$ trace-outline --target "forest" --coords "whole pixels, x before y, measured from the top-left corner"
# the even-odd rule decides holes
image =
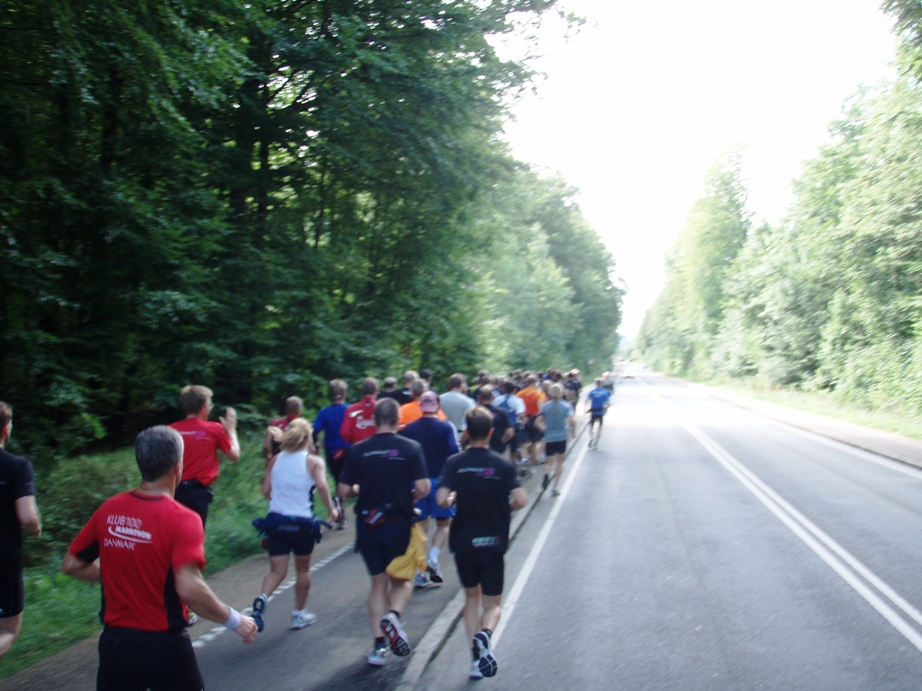
[[[728,377],[753,380],[760,384],[828,394],[870,410],[917,416],[922,405],[922,165],[918,152],[922,134],[922,11],[918,2],[886,1],[901,40],[898,55],[899,76],[889,82],[862,88],[845,105],[841,118],[829,125],[829,137],[816,156],[804,164],[787,217],[775,225],[755,224],[747,208],[738,150],[717,161],[706,176],[703,192],[689,213],[687,223],[667,258],[667,285],[646,317],[635,346],[635,355],[663,371],[702,378]]]
[[[500,134],[511,104],[535,79],[527,62],[501,59],[490,40],[559,10],[548,0],[144,0],[3,1],[0,16],[0,353],[0,397],[15,408],[16,430],[10,449],[43,460],[127,443],[141,427],[177,418],[177,391],[188,382],[213,387],[217,402],[261,422],[289,394],[320,401],[329,379],[380,376],[427,367],[440,379],[457,370],[569,367],[609,361],[616,349],[621,297],[613,258],[583,217],[567,182],[513,159]]]

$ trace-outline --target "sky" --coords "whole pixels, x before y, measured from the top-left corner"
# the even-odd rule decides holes
[[[564,22],[546,17],[540,28],[527,30],[537,41],[529,45],[520,35],[497,47],[504,56],[522,58],[529,51],[538,55],[531,64],[544,75],[535,82],[536,92],[517,101],[505,131],[515,157],[556,173],[581,190],[575,201],[615,257],[617,274],[628,290],[623,303],[622,336],[633,337],[664,283],[664,255],[685,224],[686,215],[701,192],[706,169],[734,146],[743,146],[743,172],[755,221],[778,222],[791,200],[790,183],[799,176],[802,162],[814,156],[827,137],[828,125],[841,114],[843,104],[863,84],[872,85],[893,74],[894,41],[890,19],[879,10],[879,0],[776,0],[769,4],[748,0],[660,0],[654,3],[617,0],[563,0],[563,7],[588,21],[577,31],[568,32]]]

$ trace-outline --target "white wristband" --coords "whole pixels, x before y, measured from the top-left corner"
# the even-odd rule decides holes
[[[227,620],[224,624],[225,627],[229,629],[234,630],[241,624],[242,620],[240,613],[233,608],[229,606],[229,616]]]

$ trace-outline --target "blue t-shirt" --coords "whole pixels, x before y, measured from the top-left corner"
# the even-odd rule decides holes
[[[410,423],[401,431],[402,435],[421,444],[429,479],[436,479],[440,477],[444,464],[450,456],[459,452],[455,431],[451,423],[432,417],[424,416]]]
[[[609,401],[611,396],[610,392],[606,388],[598,387],[589,392],[588,396],[591,412],[596,415],[601,415],[605,413],[606,409],[606,405]]]
[[[324,408],[319,412],[314,421],[313,425],[316,435],[323,431],[324,437],[323,445],[327,448],[334,449],[349,448],[350,444],[341,438],[340,431],[348,404],[343,403],[341,404],[334,404]]]
[[[567,418],[573,416],[574,410],[570,403],[563,400],[557,401],[550,401],[544,404],[540,411],[546,422],[544,436],[545,442],[554,442],[565,441],[568,436],[566,425]]]

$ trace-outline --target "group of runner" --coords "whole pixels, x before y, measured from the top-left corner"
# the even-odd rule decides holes
[[[236,412],[230,406],[217,422],[210,421],[213,392],[204,386],[186,386],[179,397],[184,420],[146,430],[137,437],[135,453],[142,480],[139,487],[106,500],[71,544],[62,567],[67,575],[102,584],[105,597],[97,688],[200,689],[204,687],[186,627],[196,615],[227,626],[249,643],[265,628],[265,612],[269,597],[287,575],[289,555],[294,554],[297,574],[291,629],[305,628],[317,619],[306,607],[310,586],[310,559],[320,528],[313,507],[317,494],[338,529],[346,528],[344,502],[355,496],[356,544],[371,578],[369,609],[373,640],[367,663],[380,666],[388,650],[401,657],[411,652],[401,618],[415,587],[430,587],[443,581],[439,557],[448,542],[466,597],[464,616],[473,656],[470,677],[493,676],[498,668],[489,640],[500,618],[504,560],[512,512],[528,502],[515,463],[526,463],[525,474],[535,473],[542,444],[550,466],[542,487],[552,482],[556,497],[568,438],[575,434],[574,408],[581,386],[577,372],[544,374],[517,372],[502,380],[481,372],[469,390],[464,375],[452,375],[442,396],[430,388],[428,372],[406,372],[400,389],[390,377],[381,392],[374,377],[362,381],[360,401],[347,405],[348,387],[342,380],[330,381],[330,405],[322,408],[311,425],[297,396],[285,400],[285,416],[271,422],[263,445],[266,463],[263,491],[269,502],[269,515],[255,523],[263,531],[270,564],[249,617],[221,602],[203,579],[205,526],[219,468],[218,450],[232,463],[240,459]],[[0,490],[11,494],[14,517],[5,515],[2,536],[15,534],[20,549],[18,603],[0,602],[0,657],[13,644],[22,618],[21,531],[37,535],[40,529],[30,465],[2,450],[12,431],[12,410],[0,402]],[[586,402],[596,437],[609,402],[603,380],[598,380]],[[425,552],[430,519],[435,521],[429,552]],[[316,450],[321,438],[326,461]],[[332,491],[327,480],[327,467],[334,482]]]

